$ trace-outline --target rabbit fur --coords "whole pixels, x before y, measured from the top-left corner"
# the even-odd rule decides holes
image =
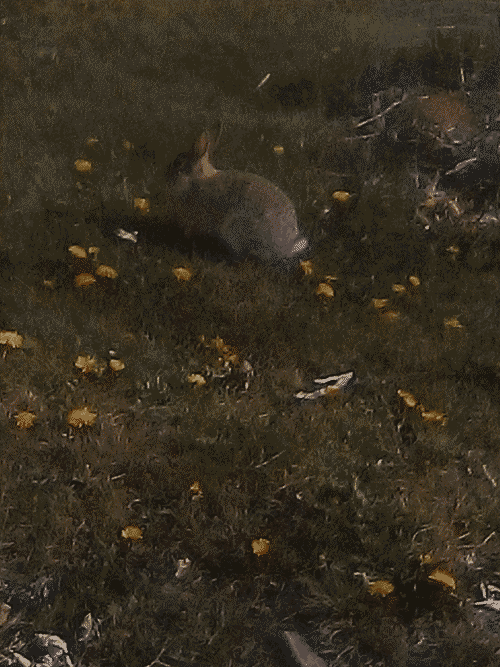
[[[210,161],[210,150],[212,143],[206,130],[194,143],[191,150],[178,156],[172,165],[167,180],[168,215],[187,238],[213,238],[220,243],[234,260],[241,261],[249,257],[268,263],[279,269],[288,269],[308,250],[309,243],[299,230],[297,216],[291,200],[274,184],[258,175],[232,170],[217,170]]]

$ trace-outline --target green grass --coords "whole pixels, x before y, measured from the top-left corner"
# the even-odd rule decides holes
[[[0,285],[0,331],[18,331],[24,342],[0,357],[0,581],[9,583],[0,596],[12,609],[0,629],[0,666],[22,649],[34,631],[54,633],[71,643],[73,663],[89,666],[185,664],[270,666],[281,663],[270,636],[275,628],[293,624],[327,661],[346,651],[336,664],[405,665],[423,634],[440,665],[495,665],[499,641],[472,624],[478,583],[495,580],[498,555],[498,441],[500,370],[498,341],[499,231],[493,228],[472,233],[449,223],[424,230],[406,156],[371,143],[371,154],[352,152],[352,174],[333,184],[328,164],[336,159],[334,137],[349,132],[350,111],[328,120],[328,82],[347,87],[346,72],[355,79],[373,56],[377,40],[369,39],[360,62],[341,44],[343,59],[321,70],[326,8],[309,15],[305,6],[296,10],[299,27],[322,38],[307,58],[277,17],[234,6],[215,34],[207,34],[197,13],[189,14],[197,29],[148,3],[147,9],[159,22],[155,32],[134,15],[109,3],[79,9],[67,3],[65,12],[9,13],[10,77],[3,131]],[[236,266],[209,261],[166,244],[161,211],[162,172],[198,129],[219,118],[226,122],[216,164],[259,172],[283,187],[296,203],[302,228],[313,236],[322,224],[326,234],[313,257],[313,273],[282,276],[249,262]],[[267,71],[279,71],[279,84],[310,75],[321,91],[311,107],[285,108],[269,93],[251,93]],[[354,370],[359,380],[354,393],[299,405],[292,396],[315,376]],[[44,574],[60,582],[51,598],[32,606],[7,591],[23,589]],[[318,214],[334,188],[355,192],[351,207],[337,208],[320,223]],[[107,232],[120,225],[152,233],[143,244],[120,243]],[[58,43],[59,62],[37,60],[28,48],[38,42]],[[75,633],[89,612],[101,631],[85,645],[75,643]],[[386,597],[371,595],[365,578],[392,582],[395,591]],[[68,424],[70,411],[85,407],[96,417],[91,426]],[[455,591],[428,578],[438,566],[454,576]],[[152,208],[145,217],[133,212],[133,197],[148,197]],[[16,416],[26,410],[37,416],[31,428],[20,428]],[[409,391],[426,410],[407,407],[397,390]],[[99,248],[98,254],[78,259],[68,247]],[[97,277],[97,283],[80,288],[74,279],[85,272]],[[126,526],[139,526],[143,538],[135,541],[121,535]],[[94,370],[84,371],[74,363],[83,355],[94,359]],[[422,411],[446,414],[446,423],[425,421]],[[184,578],[175,577],[179,559],[193,563]],[[267,539],[270,551],[258,557],[251,544]],[[333,299],[316,294],[323,281],[334,287]],[[117,278],[98,277],[98,265],[112,266]],[[289,41],[294,44],[286,63],[274,61]],[[173,271],[182,266],[193,272],[189,281],[178,280]],[[76,159],[92,161],[92,173],[77,172]],[[383,177],[375,184],[362,185],[372,172]],[[389,63],[399,53],[394,45],[383,56]],[[197,373],[207,380],[201,387],[189,380]],[[347,24],[353,18],[345,8],[337,15]],[[109,368],[113,358],[124,362],[122,371]],[[375,309],[373,299],[389,299],[385,308]],[[232,364],[219,379],[221,358]],[[241,369],[245,359],[254,371],[247,376]],[[263,47],[255,53],[250,46],[260,38]],[[445,324],[456,317],[462,328]]]

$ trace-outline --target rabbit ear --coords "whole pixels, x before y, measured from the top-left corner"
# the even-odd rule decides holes
[[[196,140],[193,145],[190,152],[189,167],[191,176],[202,179],[209,178],[216,175],[217,171],[210,162],[210,151],[212,144],[211,135],[209,131],[205,130]]]
[[[197,138],[193,145],[192,150],[196,159],[203,157],[207,152],[216,147],[220,139],[222,133],[223,127],[222,121],[219,121],[216,125],[205,129],[203,133]]]
[[[192,149],[195,159],[199,159],[206,154],[210,147],[210,139],[209,134],[206,129],[196,140],[193,145]]]

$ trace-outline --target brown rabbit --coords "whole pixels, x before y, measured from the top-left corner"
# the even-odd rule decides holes
[[[187,238],[213,238],[237,261],[252,257],[272,265],[277,268],[291,268],[293,261],[309,247],[307,239],[300,235],[296,212],[290,199],[273,183],[257,175],[230,170],[226,171],[217,170],[210,162],[209,152],[212,145],[208,132],[204,132],[195,142],[189,152],[179,155],[171,166],[167,182],[168,213]]]

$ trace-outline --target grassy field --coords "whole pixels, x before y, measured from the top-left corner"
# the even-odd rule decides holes
[[[459,41],[422,28],[438,20],[410,2],[397,5],[328,3],[146,3],[92,1],[5,5],[0,43],[4,52],[0,203],[0,665],[22,664],[14,655],[36,656],[35,632],[55,634],[67,642],[73,664],[87,667],[184,665],[274,667],[283,664],[272,634],[288,626],[297,629],[329,666],[497,665],[500,640],[474,604],[480,585],[498,582],[500,367],[499,329],[500,233],[496,171],[451,183],[445,197],[432,203],[430,185],[443,157],[428,129],[414,130],[414,106],[402,104],[394,121],[411,139],[393,141],[389,119],[355,127],[377,113],[371,94],[406,85],[409,96],[454,88],[465,52],[477,72],[494,54],[497,34],[483,3],[476,3],[474,30],[464,8]],[[284,189],[297,207],[301,227],[315,242],[310,260],[289,276],[249,261],[238,265],[208,259],[173,241],[161,207],[165,168],[203,128],[220,120],[225,124],[215,163],[264,175]],[[319,377],[353,370],[358,380],[353,392],[300,402],[293,397]],[[137,232],[138,243],[116,237],[116,228]]]

